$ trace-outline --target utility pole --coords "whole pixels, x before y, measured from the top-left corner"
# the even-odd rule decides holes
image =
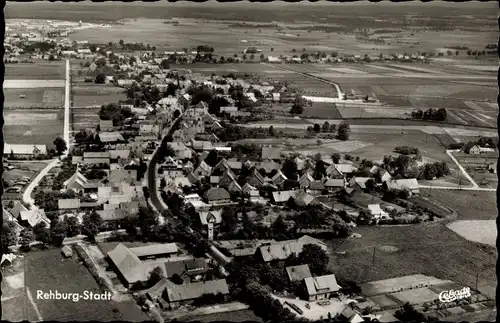
[[[376,247],[374,247],[373,251],[373,255],[372,264],[376,263],[375,262],[375,255]]]

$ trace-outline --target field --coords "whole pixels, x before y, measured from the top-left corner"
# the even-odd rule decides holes
[[[182,319],[188,322],[192,321],[195,322],[209,322],[218,321],[241,322],[249,321],[256,322],[262,322],[262,319],[258,317],[250,310],[241,310],[239,311],[227,312],[214,314],[210,314],[201,316],[191,319]]]
[[[496,208],[496,192],[480,192],[441,190],[430,190],[431,197],[452,208],[458,212],[458,220],[491,220],[496,219],[498,212]],[[429,196],[429,189],[421,189],[421,196]]]
[[[101,293],[97,284],[94,279],[83,265],[79,264],[76,258],[64,260],[63,259],[59,249],[54,249],[43,251],[33,251],[26,255],[27,266],[26,267],[26,286],[34,293],[39,290],[46,292],[50,290],[55,291],[74,293],[82,293],[85,291],[90,291]],[[111,301],[101,301],[81,300],[77,303],[65,300],[35,300],[38,308],[44,320],[67,321],[75,320],[82,321],[92,320],[101,321],[107,321],[116,320],[122,318],[111,310],[115,307]]]
[[[112,85],[83,84],[73,84],[72,86],[73,106],[80,107],[95,105],[99,105],[110,103],[116,103],[120,100],[127,99],[124,93],[124,89],[116,87]]]
[[[467,240],[476,242],[496,247],[497,232],[496,223],[494,220],[463,220],[461,221],[456,221],[447,225],[447,227],[455,232]]]
[[[5,141],[10,144],[39,144],[52,145],[54,139],[58,136],[62,136],[63,120],[63,110],[46,109],[40,110],[21,110],[10,110],[4,111],[5,124],[3,128],[4,129]]]
[[[333,271],[339,278],[353,280],[359,283],[416,274],[422,274],[456,282],[465,286],[474,286],[476,274],[480,272],[479,281],[480,291],[488,296],[492,294],[496,285],[495,263],[496,253],[493,247],[481,246],[465,240],[441,224],[430,224],[428,225],[398,226],[389,226],[381,227],[369,226],[356,228],[354,232],[360,234],[361,238],[353,238],[340,245],[333,241],[335,251],[346,251],[345,255],[332,255],[330,264]],[[387,251],[381,250],[380,246],[391,246],[396,247],[397,251]]]
[[[4,89],[5,103],[6,108],[58,108],[63,106],[64,98],[64,89],[60,88],[33,88],[15,89],[9,88],[11,89]],[[23,98],[19,97],[22,95],[26,96]]]
[[[5,80],[16,80],[20,79],[31,80],[64,80],[65,76],[65,61],[56,61],[52,62],[42,61],[35,61],[35,64],[6,64],[5,69]]]

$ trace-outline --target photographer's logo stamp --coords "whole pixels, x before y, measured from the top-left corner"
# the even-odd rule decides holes
[[[469,287],[464,287],[463,289],[457,290],[442,291],[439,295],[439,300],[444,303],[447,303],[462,299],[468,298],[472,296],[471,291]]]

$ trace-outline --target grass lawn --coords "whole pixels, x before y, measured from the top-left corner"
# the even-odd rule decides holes
[[[109,301],[80,300],[79,302],[74,302],[66,300],[36,300],[36,291],[40,290],[45,292],[58,290],[59,292],[78,293],[82,293],[85,291],[90,291],[101,293],[99,287],[94,279],[84,266],[80,264],[75,256],[71,259],[63,259],[60,249],[50,249],[42,251],[33,251],[25,255],[27,261],[26,272],[26,284],[34,294],[35,301],[39,309],[44,320],[67,321],[75,320],[82,321],[108,321],[120,319],[119,315],[111,310],[114,306],[113,302]]]
[[[360,283],[416,274],[422,274],[432,276],[441,279],[448,279],[467,286],[475,286],[476,273],[480,273],[479,282],[480,286],[496,286],[496,276],[495,272],[496,252],[493,247],[483,246],[465,240],[441,224],[430,224],[426,225],[398,226],[363,226],[357,228],[353,231],[362,237],[349,239],[338,247],[335,251],[346,251],[345,255],[332,254],[330,263],[332,271],[341,279],[349,279]],[[384,251],[378,248],[382,246],[396,246],[397,251]],[[333,239],[333,243],[338,245],[337,241]],[[373,256],[375,247],[375,258]]]
[[[458,220],[493,220],[498,216],[498,212],[496,208],[496,193],[484,191],[484,192],[459,191],[455,190],[439,190],[435,189],[431,191],[431,197],[452,208],[458,212]],[[429,189],[421,189],[421,196],[429,196]]]
[[[34,322],[38,320],[35,310],[33,306],[27,296],[25,292],[16,297],[1,301],[2,307],[2,320],[13,322],[18,322],[23,321]]]
[[[17,110],[9,110],[4,112],[5,123],[4,128],[5,141],[10,144],[44,144],[52,147],[55,138],[62,135],[63,127],[63,113],[62,109],[40,110],[27,110],[19,109]]]
[[[312,106],[305,108],[303,113],[302,113],[301,117],[316,118],[322,118],[341,119],[342,117],[335,105],[331,103],[313,103]]]
[[[34,179],[40,170],[41,171],[49,162],[41,161],[39,162],[8,162],[16,167],[16,168],[12,170],[5,170],[3,174],[3,179],[8,183],[19,178],[26,176]]]

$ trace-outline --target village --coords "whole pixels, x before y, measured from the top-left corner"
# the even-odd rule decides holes
[[[341,247],[362,238],[356,229],[399,227],[409,230],[418,225],[442,227],[459,216],[454,206],[432,197],[432,190],[452,190],[491,191],[490,180],[497,175],[497,143],[489,136],[478,136],[467,142],[448,144],[443,150],[453,163],[427,157],[427,151],[407,144],[394,145],[382,159],[366,157],[347,150],[341,153],[320,149],[324,143],[351,143],[355,124],[350,120],[332,121],[317,119],[299,131],[274,126],[280,122],[299,123],[316,102],[371,105],[384,103],[372,96],[349,93],[332,81],[330,98],[305,95],[305,90],[292,81],[261,78],[250,72],[233,72],[229,65],[211,73],[191,71],[187,64],[203,63],[226,64],[241,62],[270,63],[352,63],[390,60],[428,63],[428,58],[420,52],[389,55],[346,55],[304,52],[291,55],[265,56],[255,45],[227,57],[216,55],[213,47],[206,45],[161,52],[153,45],[120,41],[103,44],[68,40],[73,29],[97,26],[80,23],[56,25],[52,22],[42,29],[6,37],[6,63],[28,63],[32,60],[66,61],[66,96],[63,134],[54,139],[53,145],[5,143],[3,159],[4,173],[2,267],[16,276],[31,256],[58,266],[75,266],[91,274],[96,291],[112,293],[113,314],[121,311],[119,303],[139,317],[164,322],[248,310],[260,321],[399,322],[440,320],[490,308],[490,298],[476,285],[470,297],[445,303],[439,301],[441,291],[464,288],[462,282],[434,277],[433,271],[358,281],[337,265],[352,252]],[[78,82],[115,89],[123,98],[103,104],[76,106],[69,87]],[[365,253],[374,266],[379,253],[392,255],[407,247],[378,243]],[[28,166],[37,163],[47,165],[37,173]],[[74,108],[84,111],[85,122],[79,120]],[[42,317],[34,304],[37,320]]]

